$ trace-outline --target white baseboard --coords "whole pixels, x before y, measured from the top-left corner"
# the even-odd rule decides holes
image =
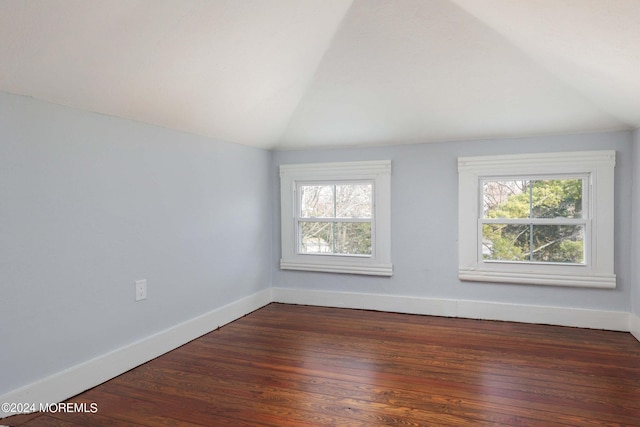
[[[80,364],[23,387],[0,396],[0,402],[19,403],[35,403],[37,408],[41,404],[60,402],[102,383],[180,346],[196,338],[214,330],[272,302],[271,289],[266,289],[246,297],[136,342]],[[0,419],[15,414],[3,412],[0,408]]]
[[[629,318],[630,314],[626,312],[580,309],[561,307],[526,305],[464,300],[441,299],[371,294],[324,291],[301,290],[272,287],[273,302],[362,309],[438,316],[521,322],[620,331],[629,331],[630,323]]]
[[[632,313],[629,316],[629,329],[632,335],[639,341],[640,341],[640,317]]]

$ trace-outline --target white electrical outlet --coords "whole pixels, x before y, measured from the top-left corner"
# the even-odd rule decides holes
[[[141,280],[137,280],[135,283],[135,295],[136,301],[138,301],[143,300],[147,298],[147,281],[148,280],[145,279]]]

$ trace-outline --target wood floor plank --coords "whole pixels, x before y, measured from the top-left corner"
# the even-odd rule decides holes
[[[550,377],[546,381],[523,379],[518,376],[513,376],[509,371],[514,369],[514,365],[507,363],[506,367],[499,366],[488,369],[487,361],[477,364],[469,358],[461,363],[455,363],[449,360],[434,361],[432,351],[429,360],[406,357],[396,358],[395,356],[387,355],[390,360],[385,360],[382,354],[377,355],[379,363],[377,370],[380,372],[403,371],[407,365],[426,365],[430,370],[424,373],[433,378],[435,373],[444,381],[451,381],[451,377],[455,377],[457,382],[476,381],[474,372],[478,369],[482,369],[485,375],[484,382],[485,388],[489,381],[492,387],[512,388],[514,390],[525,381],[538,383],[539,393],[544,393],[556,397],[560,394],[572,393],[572,388],[583,387],[584,379],[579,385],[571,384],[567,381],[556,382],[550,383],[556,378]],[[607,398],[615,397],[624,402],[628,397],[623,388],[619,393],[612,393],[611,380],[604,384],[600,384],[601,390],[592,391],[593,397],[602,400],[602,389],[608,391]],[[322,355],[320,348],[315,355],[307,358],[307,364],[311,360],[319,358],[321,364],[336,357],[332,355]],[[345,362],[336,361],[332,366],[343,366],[351,360],[355,360],[360,355],[355,353],[349,358],[343,358]],[[216,357],[221,357],[227,349],[225,344],[218,342]],[[261,348],[258,342],[254,342],[252,358],[261,353]],[[232,353],[228,356],[236,361],[242,359],[242,352],[238,353]],[[616,390],[620,389],[618,380],[612,385]],[[502,364],[502,361],[492,361],[491,365]],[[348,353],[347,349],[342,349],[341,357]],[[265,357],[269,358],[276,357],[266,352]],[[300,355],[292,355],[292,359],[299,359]],[[509,387],[509,382],[515,382],[514,387]],[[295,364],[295,360],[286,362]],[[468,370],[471,374],[470,376],[465,374]],[[567,376],[567,380],[571,380],[571,376]],[[554,385],[559,389],[555,392]],[[594,386],[593,380],[590,385]]]
[[[192,386],[193,382],[199,378],[201,374],[179,373],[165,368],[164,372],[171,376],[181,378],[171,386],[182,395],[197,396],[201,393],[218,402],[222,399],[232,398],[244,401],[243,405],[250,407],[257,405],[262,409],[269,406],[280,412],[292,408],[301,413],[305,413],[304,417],[297,415],[301,421],[310,421],[312,425],[344,425],[357,420],[369,425],[374,425],[380,422],[381,413],[380,408],[388,405],[389,401],[377,401],[368,397],[363,399],[355,393],[337,393],[338,389],[333,389],[327,386],[315,384],[315,387],[308,387],[304,380],[288,374],[289,382],[281,381],[260,381],[259,374],[249,373],[244,381],[234,380],[224,380],[216,381],[217,389],[224,390],[224,394],[216,389],[209,390]],[[467,420],[454,415],[441,417],[441,425],[465,425]],[[395,418],[401,418],[400,412],[415,411],[415,407],[397,404],[395,408]],[[155,389],[157,385],[148,380],[138,380],[135,387]],[[331,418],[320,419],[315,415],[311,418],[309,414],[330,414]],[[442,412],[443,404],[432,405],[435,413]],[[362,404],[366,399],[366,405]]]
[[[476,400],[475,396],[482,396],[485,405],[491,404],[500,405],[507,412],[523,413],[523,408],[532,407],[537,411],[546,408],[558,407],[564,414],[570,414],[577,416],[589,415],[596,405],[603,406],[601,399],[588,401],[583,398],[579,399],[573,399],[569,396],[547,396],[540,394],[517,393],[511,390],[505,390],[495,386],[490,389],[486,384],[479,386],[465,387],[461,384],[451,380],[451,376],[438,382],[423,377],[416,371],[408,379],[407,372],[384,374],[385,368],[378,365],[375,369],[378,374],[375,379],[379,383],[383,382],[397,388],[413,386],[422,391],[441,391],[448,394],[451,398],[466,399],[469,405]],[[318,360],[314,363],[308,360],[302,370],[296,367],[296,358],[289,360],[281,359],[271,362],[272,356],[260,356],[253,352],[253,361],[241,369],[247,369],[259,362],[273,370],[288,365],[291,372],[309,371],[316,377],[337,376],[350,378],[354,381],[362,381],[363,373],[360,364],[351,367],[351,361],[341,362],[333,360],[327,361]],[[219,348],[215,356],[218,361],[225,356],[230,364],[242,365],[241,359],[236,352],[226,355]],[[640,411],[620,406],[606,408],[609,410],[617,409],[627,414],[627,421],[636,415],[640,416]],[[211,366],[205,366],[204,370],[211,369]],[[456,375],[454,370],[451,375]]]
[[[421,426],[640,426],[640,344],[628,333],[539,325],[458,319],[322,307],[271,304],[76,397],[69,402],[98,403],[98,413],[51,413],[12,417],[2,421],[23,425],[168,426],[234,425],[259,426],[361,426],[384,425]]]
[[[557,397],[574,391],[575,387],[582,387],[583,380],[578,386],[565,381],[559,382],[542,381],[537,379],[533,380],[512,375],[509,371],[513,366],[505,368],[499,366],[495,369],[487,369],[487,363],[478,364],[474,361],[468,360],[462,363],[453,363],[449,361],[438,361],[404,357],[400,357],[396,359],[383,360],[377,369],[381,372],[391,372],[396,371],[400,375],[405,374],[404,367],[410,364],[425,364],[430,370],[422,372],[422,377],[429,377],[435,382],[439,380],[449,383],[454,376],[457,383],[473,383],[477,380],[476,374],[468,375],[463,369],[473,371],[477,369],[484,369],[484,378],[483,387],[499,387],[507,389],[535,392]],[[611,387],[607,388],[603,385],[588,392],[596,399],[602,399],[602,390],[608,390],[607,397],[616,399],[624,402],[628,396],[616,381],[613,387],[620,392],[612,392]],[[219,344],[217,357],[221,357],[224,353],[224,345]],[[238,361],[240,356],[236,353],[228,356],[233,360]],[[322,356],[319,352],[315,357],[330,359],[330,356]],[[356,359],[357,354],[351,356]],[[336,361],[334,367],[340,363]],[[347,358],[346,362],[340,364],[349,363]],[[571,380],[570,375],[566,379]],[[273,357],[267,354],[266,357]],[[254,347],[254,351],[258,352]],[[443,369],[440,365],[444,365]]]

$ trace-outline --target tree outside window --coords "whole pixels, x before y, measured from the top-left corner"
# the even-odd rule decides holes
[[[299,249],[301,253],[356,255],[371,255],[372,251],[372,183],[341,183],[339,184],[309,185],[299,184],[300,197],[299,240]]]
[[[458,157],[458,259],[460,280],[498,283],[605,288],[616,288],[616,278],[614,270],[614,216],[615,150],[604,150]]]
[[[484,180],[483,188],[482,256],[484,260],[505,261],[568,263],[583,264],[585,259],[584,252],[585,226],[583,222],[583,178],[557,179]]]
[[[392,276],[393,270],[391,259],[391,207],[391,160],[371,160],[366,161],[295,164],[280,165],[281,223],[281,240],[282,250],[280,265],[281,269],[381,276]]]

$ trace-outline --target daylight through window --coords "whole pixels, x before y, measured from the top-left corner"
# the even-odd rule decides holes
[[[299,215],[297,219],[298,225],[298,240],[300,253],[314,254],[335,254],[369,256],[372,252],[373,194],[373,183],[368,181],[363,183],[317,184],[302,184],[298,186]]]
[[[458,158],[458,206],[459,278],[465,281],[607,288],[613,288],[617,285],[614,270],[614,182],[615,150],[544,153],[467,157]]]
[[[588,207],[588,203],[582,203],[589,197],[584,193],[586,177],[563,177],[559,178],[516,179],[504,180],[486,179],[482,181],[483,201],[481,222],[482,235],[481,244],[482,258],[486,261],[499,261],[585,264],[585,238],[589,213],[582,209]]]
[[[280,165],[281,189],[281,213],[282,253],[280,264],[281,269],[387,276],[393,275],[393,267],[391,263],[390,222],[391,161],[387,160]]]

